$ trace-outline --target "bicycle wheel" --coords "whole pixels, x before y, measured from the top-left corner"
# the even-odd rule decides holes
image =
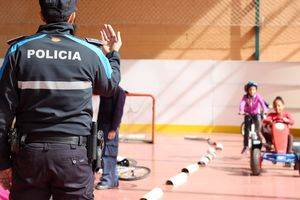
[[[129,166],[137,166],[137,161],[133,159],[129,158],[127,158],[129,162]]]
[[[244,128],[245,130],[245,125],[244,121],[241,125],[240,129],[240,133],[244,136],[245,132]]]
[[[145,178],[150,174],[151,170],[149,168],[142,166],[126,167],[118,166],[119,180],[124,181],[131,181],[140,180]]]
[[[124,157],[118,156],[117,160],[117,164],[120,166],[127,167],[133,166],[137,166],[137,161],[133,159]]]

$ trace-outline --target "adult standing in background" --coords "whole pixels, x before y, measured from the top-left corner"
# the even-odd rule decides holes
[[[99,129],[103,131],[104,135],[104,149],[102,157],[102,165],[103,171],[102,176],[99,183],[97,184],[96,189],[102,190],[107,189],[117,188],[119,185],[119,181],[117,167],[118,146],[119,140],[119,127],[121,123],[126,97],[126,93],[120,86],[115,92],[113,96],[109,98],[105,97],[101,97],[99,110],[98,121],[98,125]]]

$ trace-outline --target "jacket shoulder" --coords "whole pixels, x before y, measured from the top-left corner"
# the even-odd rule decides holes
[[[256,96],[261,99],[263,99],[262,95],[258,93],[257,92]]]
[[[15,38],[13,38],[8,40],[7,43],[9,45],[13,45],[15,43],[28,37],[29,36],[19,36]]]
[[[127,93],[128,95],[128,91],[124,90],[122,87],[118,86],[119,93],[126,96]]]
[[[93,38],[85,38],[85,41],[89,43],[99,47],[102,46],[103,46],[103,41]]]
[[[284,115],[290,117],[292,117],[292,114],[288,112],[284,112]]]

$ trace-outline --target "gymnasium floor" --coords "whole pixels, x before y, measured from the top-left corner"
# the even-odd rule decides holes
[[[241,147],[241,135],[218,134],[214,135],[210,135],[211,138],[223,144],[225,149],[221,152],[217,152],[217,158],[210,163],[207,167],[202,167],[195,173],[190,175],[186,183],[175,188],[165,185],[166,179],[179,173],[183,167],[196,162],[205,154],[209,146],[206,142],[184,140],[182,135],[178,136],[164,135],[158,135],[156,141],[155,145],[139,143],[120,143],[120,155],[136,159],[139,165],[143,165],[151,168],[152,172],[146,179],[138,181],[128,182],[120,182],[119,189],[100,191],[95,191],[96,199],[104,199],[115,200],[119,199],[130,200],[138,199],[155,187],[159,187],[163,189],[164,193],[163,199],[177,200],[220,199],[250,199],[285,199],[292,200],[300,199],[300,178],[298,172],[290,168],[283,167],[282,164],[274,165],[270,163],[264,162],[263,166],[264,172],[261,176],[255,177],[250,175],[249,164],[249,155],[242,156],[240,153]],[[202,136],[207,137],[207,135]]]

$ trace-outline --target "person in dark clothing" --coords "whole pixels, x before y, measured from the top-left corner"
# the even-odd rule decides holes
[[[106,189],[115,188],[119,186],[117,167],[118,144],[119,134],[119,128],[121,121],[123,113],[124,103],[125,105],[126,94],[124,90],[119,86],[112,98],[101,97],[100,101],[100,105],[98,119],[98,127],[103,131],[104,135],[104,149],[102,157],[102,163],[103,171],[101,179],[99,183],[97,184],[96,189]]]
[[[109,24],[104,26],[101,32],[105,48],[101,49],[79,38],[74,36],[74,24],[76,16],[77,0],[39,0],[42,18],[46,24],[39,27],[38,32],[31,36],[19,38],[9,42],[11,46],[7,52],[2,66],[0,70],[0,184],[11,191],[10,198],[16,200],[25,200],[29,199],[48,200],[51,195],[53,199],[93,199],[94,179],[92,168],[87,158],[87,151],[86,147],[87,137],[91,133],[92,115],[92,93],[109,97],[115,92],[120,81],[120,58],[118,52],[122,44],[119,31],[117,35]],[[8,139],[8,129],[15,117],[18,133],[22,139],[22,145],[19,151],[11,152]]]

